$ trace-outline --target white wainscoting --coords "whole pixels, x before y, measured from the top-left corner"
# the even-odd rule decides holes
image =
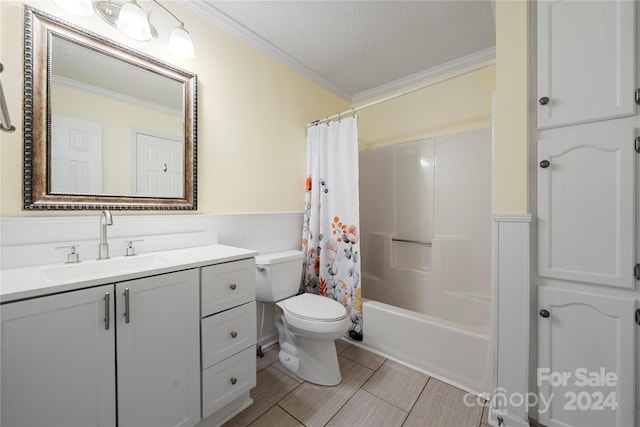
[[[143,240],[135,243],[137,253],[144,253],[199,246],[217,243],[255,250],[261,253],[267,253],[301,248],[303,212],[281,213],[168,215],[121,215],[113,211],[113,225],[107,227],[110,256],[124,256],[127,240]],[[61,246],[76,245],[81,259],[97,259],[100,228],[100,213],[91,216],[47,217],[0,217],[0,268],[5,269],[66,262],[67,251],[54,249]],[[257,307],[258,331],[264,314],[264,325],[261,336],[261,343],[266,346],[277,341],[277,331],[274,324],[272,304],[263,305],[259,303]]]
[[[251,249],[264,253],[300,248],[302,221],[302,213],[229,214],[179,215],[120,215],[113,211],[113,225],[106,227],[111,256],[122,256],[125,252],[125,240],[142,239],[134,244],[138,253],[142,253],[199,246],[217,243]],[[97,258],[100,228],[100,213],[96,212],[95,216],[53,217],[0,217],[0,266],[4,269],[65,262],[67,251],[54,248],[65,245],[79,245],[80,260]]]
[[[530,289],[530,232],[531,214],[518,214],[516,215],[494,215],[493,239],[494,285],[494,323],[496,342],[496,388],[493,392],[489,420],[492,425],[498,425],[499,416],[507,426],[528,426],[528,409],[525,403],[519,404],[519,397],[525,398],[528,391],[529,361]]]

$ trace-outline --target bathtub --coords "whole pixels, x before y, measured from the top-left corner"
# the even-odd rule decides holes
[[[364,345],[379,353],[415,368],[431,376],[476,395],[488,395],[493,389],[493,351],[490,298],[485,288],[490,284],[490,271],[474,269],[469,254],[469,242],[465,238],[435,237],[429,246],[404,248],[405,243],[393,241],[392,235],[384,233],[368,233],[364,240],[370,249],[364,257],[362,278]],[[421,251],[419,259],[434,261],[417,265],[402,253]],[[478,265],[489,264],[488,260]]]
[[[488,395],[493,388],[493,347],[490,336],[490,325],[488,321],[484,324],[472,322],[464,324],[374,301],[363,301],[364,346],[392,359],[399,361],[442,381],[477,395]],[[488,302],[477,300],[477,306],[485,305],[488,313]],[[476,311],[480,312],[484,309],[479,307]]]

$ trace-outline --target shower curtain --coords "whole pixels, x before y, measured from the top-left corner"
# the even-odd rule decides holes
[[[348,333],[351,338],[362,341],[362,309],[360,277],[361,273],[359,231],[358,137],[357,116],[326,124],[320,124],[309,128],[307,134],[307,170],[305,207],[303,228],[302,249],[305,254],[304,269],[301,286],[303,291],[329,297],[341,303],[346,309],[351,322]]]

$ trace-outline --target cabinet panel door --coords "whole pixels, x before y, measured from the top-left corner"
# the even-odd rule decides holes
[[[635,30],[635,2],[626,0],[585,1],[565,0],[539,0],[538,6],[538,99],[549,97],[547,105],[538,104],[538,128],[544,128],[630,115],[635,112],[634,95],[635,88],[634,69],[634,59],[637,54]]]
[[[548,317],[538,317],[538,348],[539,366],[537,374],[537,385],[542,398],[539,407],[541,423],[548,426],[632,426],[634,421],[635,329],[634,315],[636,303],[633,299],[617,298],[540,286],[538,297],[538,309],[550,312]],[[547,409],[545,402],[551,402]]]
[[[538,146],[538,161],[549,161],[549,167],[538,167],[538,194],[539,272],[540,276],[627,288],[631,288],[636,284],[633,276],[634,254],[634,213],[635,153],[633,147],[635,130],[631,128],[624,129],[603,129],[584,134],[540,140]]]
[[[150,277],[116,284],[117,348],[118,373],[118,412],[119,426],[194,426],[200,419],[200,384],[198,278],[198,269],[193,269],[179,272]],[[125,293],[128,288],[129,302],[127,307]]]
[[[2,381],[1,400],[1,425],[6,426],[83,426],[115,426],[116,411],[115,398],[115,339],[113,319],[113,285],[93,288],[2,305],[1,310],[2,327],[1,362]],[[105,312],[108,306],[111,325],[106,329]]]

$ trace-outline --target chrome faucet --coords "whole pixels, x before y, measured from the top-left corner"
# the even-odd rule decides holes
[[[109,259],[109,247],[107,241],[107,226],[113,225],[112,213],[111,215],[110,211],[105,209],[102,212],[100,219],[100,236],[99,253],[98,260]]]

